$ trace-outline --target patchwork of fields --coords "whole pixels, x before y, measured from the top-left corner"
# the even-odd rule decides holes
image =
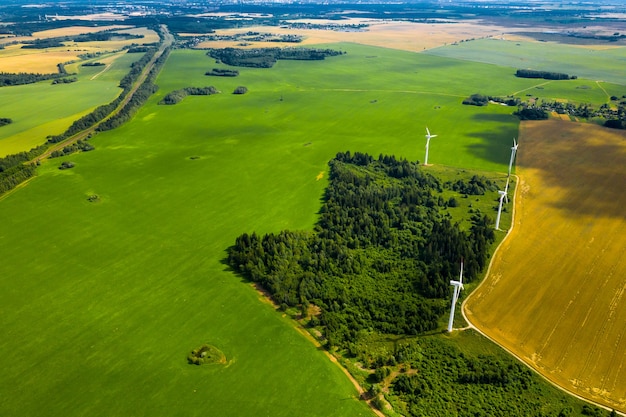
[[[0,198],[0,253],[12,262],[0,262],[0,333],[9,336],[0,340],[0,414],[15,415],[181,415],[259,416],[372,415],[344,374],[270,306],[259,302],[257,291],[238,280],[224,264],[225,251],[244,230],[260,233],[313,228],[327,178],[327,163],[339,150],[391,154],[413,160],[423,160],[425,125],[439,136],[431,141],[429,163],[490,172],[499,177],[507,170],[512,139],[518,136],[518,121],[511,108],[492,104],[485,108],[460,105],[473,92],[499,96],[532,94],[603,104],[609,94],[626,95],[626,86],[581,80],[543,85],[543,81],[517,78],[506,58],[490,64],[346,43],[331,45],[348,53],[319,62],[279,61],[273,69],[242,68],[237,78],[204,76],[212,67],[225,68],[200,51],[174,50],[157,82],[159,90],[129,124],[90,139],[97,151],[46,161],[28,186]],[[518,164],[521,177],[517,226],[497,257],[490,280],[466,305],[475,324],[529,361],[555,381],[605,403],[624,409],[624,327],[626,310],[620,308],[624,271],[623,213],[624,137],[594,127],[550,122],[523,125]],[[108,100],[100,89],[95,103],[79,102],[88,85],[107,81],[106,94],[117,94],[116,84],[130,63],[128,55],[115,60],[110,71],[95,68],[81,69],[79,82],[55,88],[76,89],[72,94],[45,90],[47,111],[31,116],[29,128],[52,133],[75,114]],[[205,342],[215,346],[226,355],[226,364],[200,368],[186,364],[185,355]],[[222,94],[189,97],[173,107],[156,105],[170,90],[214,85]],[[22,130],[0,138],[0,156],[31,145],[34,130]],[[29,96],[27,86],[0,90],[0,96],[19,95],[24,119],[46,86],[39,84]],[[74,169],[59,171],[61,161],[74,161]],[[240,84],[249,88],[246,95],[230,94]]]
[[[515,227],[496,255],[488,279],[467,300],[465,311],[469,319],[485,333],[529,363],[549,379],[581,395],[622,411],[626,411],[626,311],[624,307],[626,265],[626,223],[624,217],[626,198],[622,188],[626,177],[626,134],[594,126],[554,120],[522,124],[518,157],[518,170],[520,185],[516,199]]]

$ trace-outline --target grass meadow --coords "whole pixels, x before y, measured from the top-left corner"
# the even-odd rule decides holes
[[[626,47],[619,47],[609,48],[597,46],[575,46],[544,42],[510,41],[491,38],[492,39],[482,39],[448,45],[426,51],[426,54],[505,66],[517,69],[531,69],[564,73],[595,81],[600,80],[610,83],[624,85],[623,70],[623,62],[626,57]]]
[[[57,170],[61,158],[45,162],[38,177],[0,202],[0,216],[7,220],[0,234],[0,251],[12,262],[2,263],[2,334],[11,335],[0,342],[0,360],[5,372],[0,386],[2,414],[39,415],[45,408],[47,415],[155,415],[305,415],[366,415],[370,413],[342,372],[270,307],[258,300],[258,294],[224,266],[225,249],[244,231],[265,232],[313,227],[326,179],[316,179],[336,152],[348,150],[393,154],[415,160],[423,157],[425,124],[440,135],[431,145],[430,162],[484,167],[504,173],[517,122],[500,107],[487,109],[467,108],[459,103],[472,87],[451,96],[443,83],[435,84],[437,67],[455,71],[449,60],[380,49],[344,45],[350,54],[321,62],[281,62],[273,69],[242,69],[239,78],[207,78],[203,73],[215,65],[202,51],[174,51],[158,81],[160,92],[126,126],[93,138],[95,152],[68,156],[77,166],[71,170]],[[185,364],[186,353],[206,342],[225,352],[229,365],[201,368]],[[175,106],[156,106],[158,99],[173,89],[214,84],[223,94],[206,97],[189,97]],[[247,85],[249,93],[240,97],[229,93],[238,85]],[[87,200],[94,193],[100,197],[95,203]]]
[[[239,78],[207,77],[203,73],[217,65],[201,51],[174,50],[157,81],[160,89],[129,123],[91,139],[96,151],[46,161],[28,185],[0,198],[0,253],[9,261],[0,263],[0,333],[6,336],[0,339],[0,414],[21,416],[202,415],[239,416],[355,416],[372,414],[340,369],[331,362],[270,305],[261,301],[257,292],[224,265],[226,250],[243,231],[261,233],[313,228],[327,179],[327,162],[340,150],[386,153],[413,160],[423,160],[426,124],[438,136],[431,141],[429,163],[483,171],[501,177],[507,170],[512,139],[519,129],[511,108],[493,105],[483,108],[460,105],[463,98],[483,89],[487,79],[494,95],[531,87],[535,81],[509,77],[510,68],[357,45],[339,44],[349,54],[317,62],[281,61],[272,69],[241,69]],[[228,364],[198,367],[186,364],[187,353],[207,342],[224,352]],[[211,96],[189,96],[173,107],[155,104],[173,89],[213,85],[223,93]],[[74,161],[75,168],[61,171],[57,168],[64,159]],[[240,84],[249,88],[246,95],[230,94]]]
[[[131,64],[141,58],[141,54],[122,54],[111,62],[110,68],[103,72],[104,67],[82,67],[78,65],[68,66],[68,72],[77,72],[78,82],[52,85],[50,80],[32,84],[0,88],[0,116],[12,119],[13,123],[0,128],[0,157],[28,150],[44,143],[48,135],[62,134],[75,120],[88,113],[98,106],[112,101],[121,91],[118,86],[121,79],[129,70]]]

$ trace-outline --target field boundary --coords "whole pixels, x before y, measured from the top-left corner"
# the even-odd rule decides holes
[[[478,289],[486,283],[490,275],[491,269],[497,254],[501,249],[503,245],[509,238],[515,226],[516,205],[518,194],[518,190],[522,184],[518,175],[513,175],[516,179],[516,185],[513,198],[513,204],[511,226],[502,240],[493,253],[490,260],[487,271],[484,278],[474,290],[466,297],[461,306],[461,310],[463,317],[468,324],[463,330],[470,328],[474,330],[501,348],[519,361],[554,387],[568,394],[593,405],[608,411],[614,411],[619,415],[626,416],[626,414],[605,405],[584,397],[562,386],[545,375],[514,352],[491,337],[473,324],[466,313],[466,303]]]
[[[342,370],[356,389],[359,395],[357,399],[362,400],[362,395],[366,392],[363,388],[349,371],[348,369],[341,365],[337,357],[323,347],[319,341],[299,323],[295,320],[291,318],[287,318],[293,328],[310,342],[317,348],[322,351],[329,360]],[[276,312],[279,312],[280,307],[271,297],[270,293],[256,283],[252,282],[251,286],[257,293],[260,297],[261,301],[272,306]],[[386,417],[384,413],[374,407],[370,400],[364,400],[374,413],[380,417]]]

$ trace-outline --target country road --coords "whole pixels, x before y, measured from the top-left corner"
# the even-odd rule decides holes
[[[159,59],[166,49],[173,44],[174,38],[165,25],[161,25],[161,29],[163,36],[163,40],[158,50],[134,83],[130,91],[118,106],[105,118],[100,122],[50,147],[46,152],[32,160],[31,163],[37,163],[49,157],[54,152],[62,149],[65,147],[75,143],[80,140],[84,140],[94,133],[100,124],[105,121],[118,114],[130,101],[137,90],[145,81],[150,71],[154,68],[155,62]]]

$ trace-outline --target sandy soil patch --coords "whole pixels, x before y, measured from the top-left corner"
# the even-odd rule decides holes
[[[606,129],[599,126],[554,120],[522,123],[517,171],[520,179],[516,200],[515,226],[494,258],[489,277],[467,300],[465,311],[470,321],[482,331],[524,360],[553,382],[579,395],[624,412],[626,408],[626,283],[626,193],[622,192],[626,179],[626,132]]]

